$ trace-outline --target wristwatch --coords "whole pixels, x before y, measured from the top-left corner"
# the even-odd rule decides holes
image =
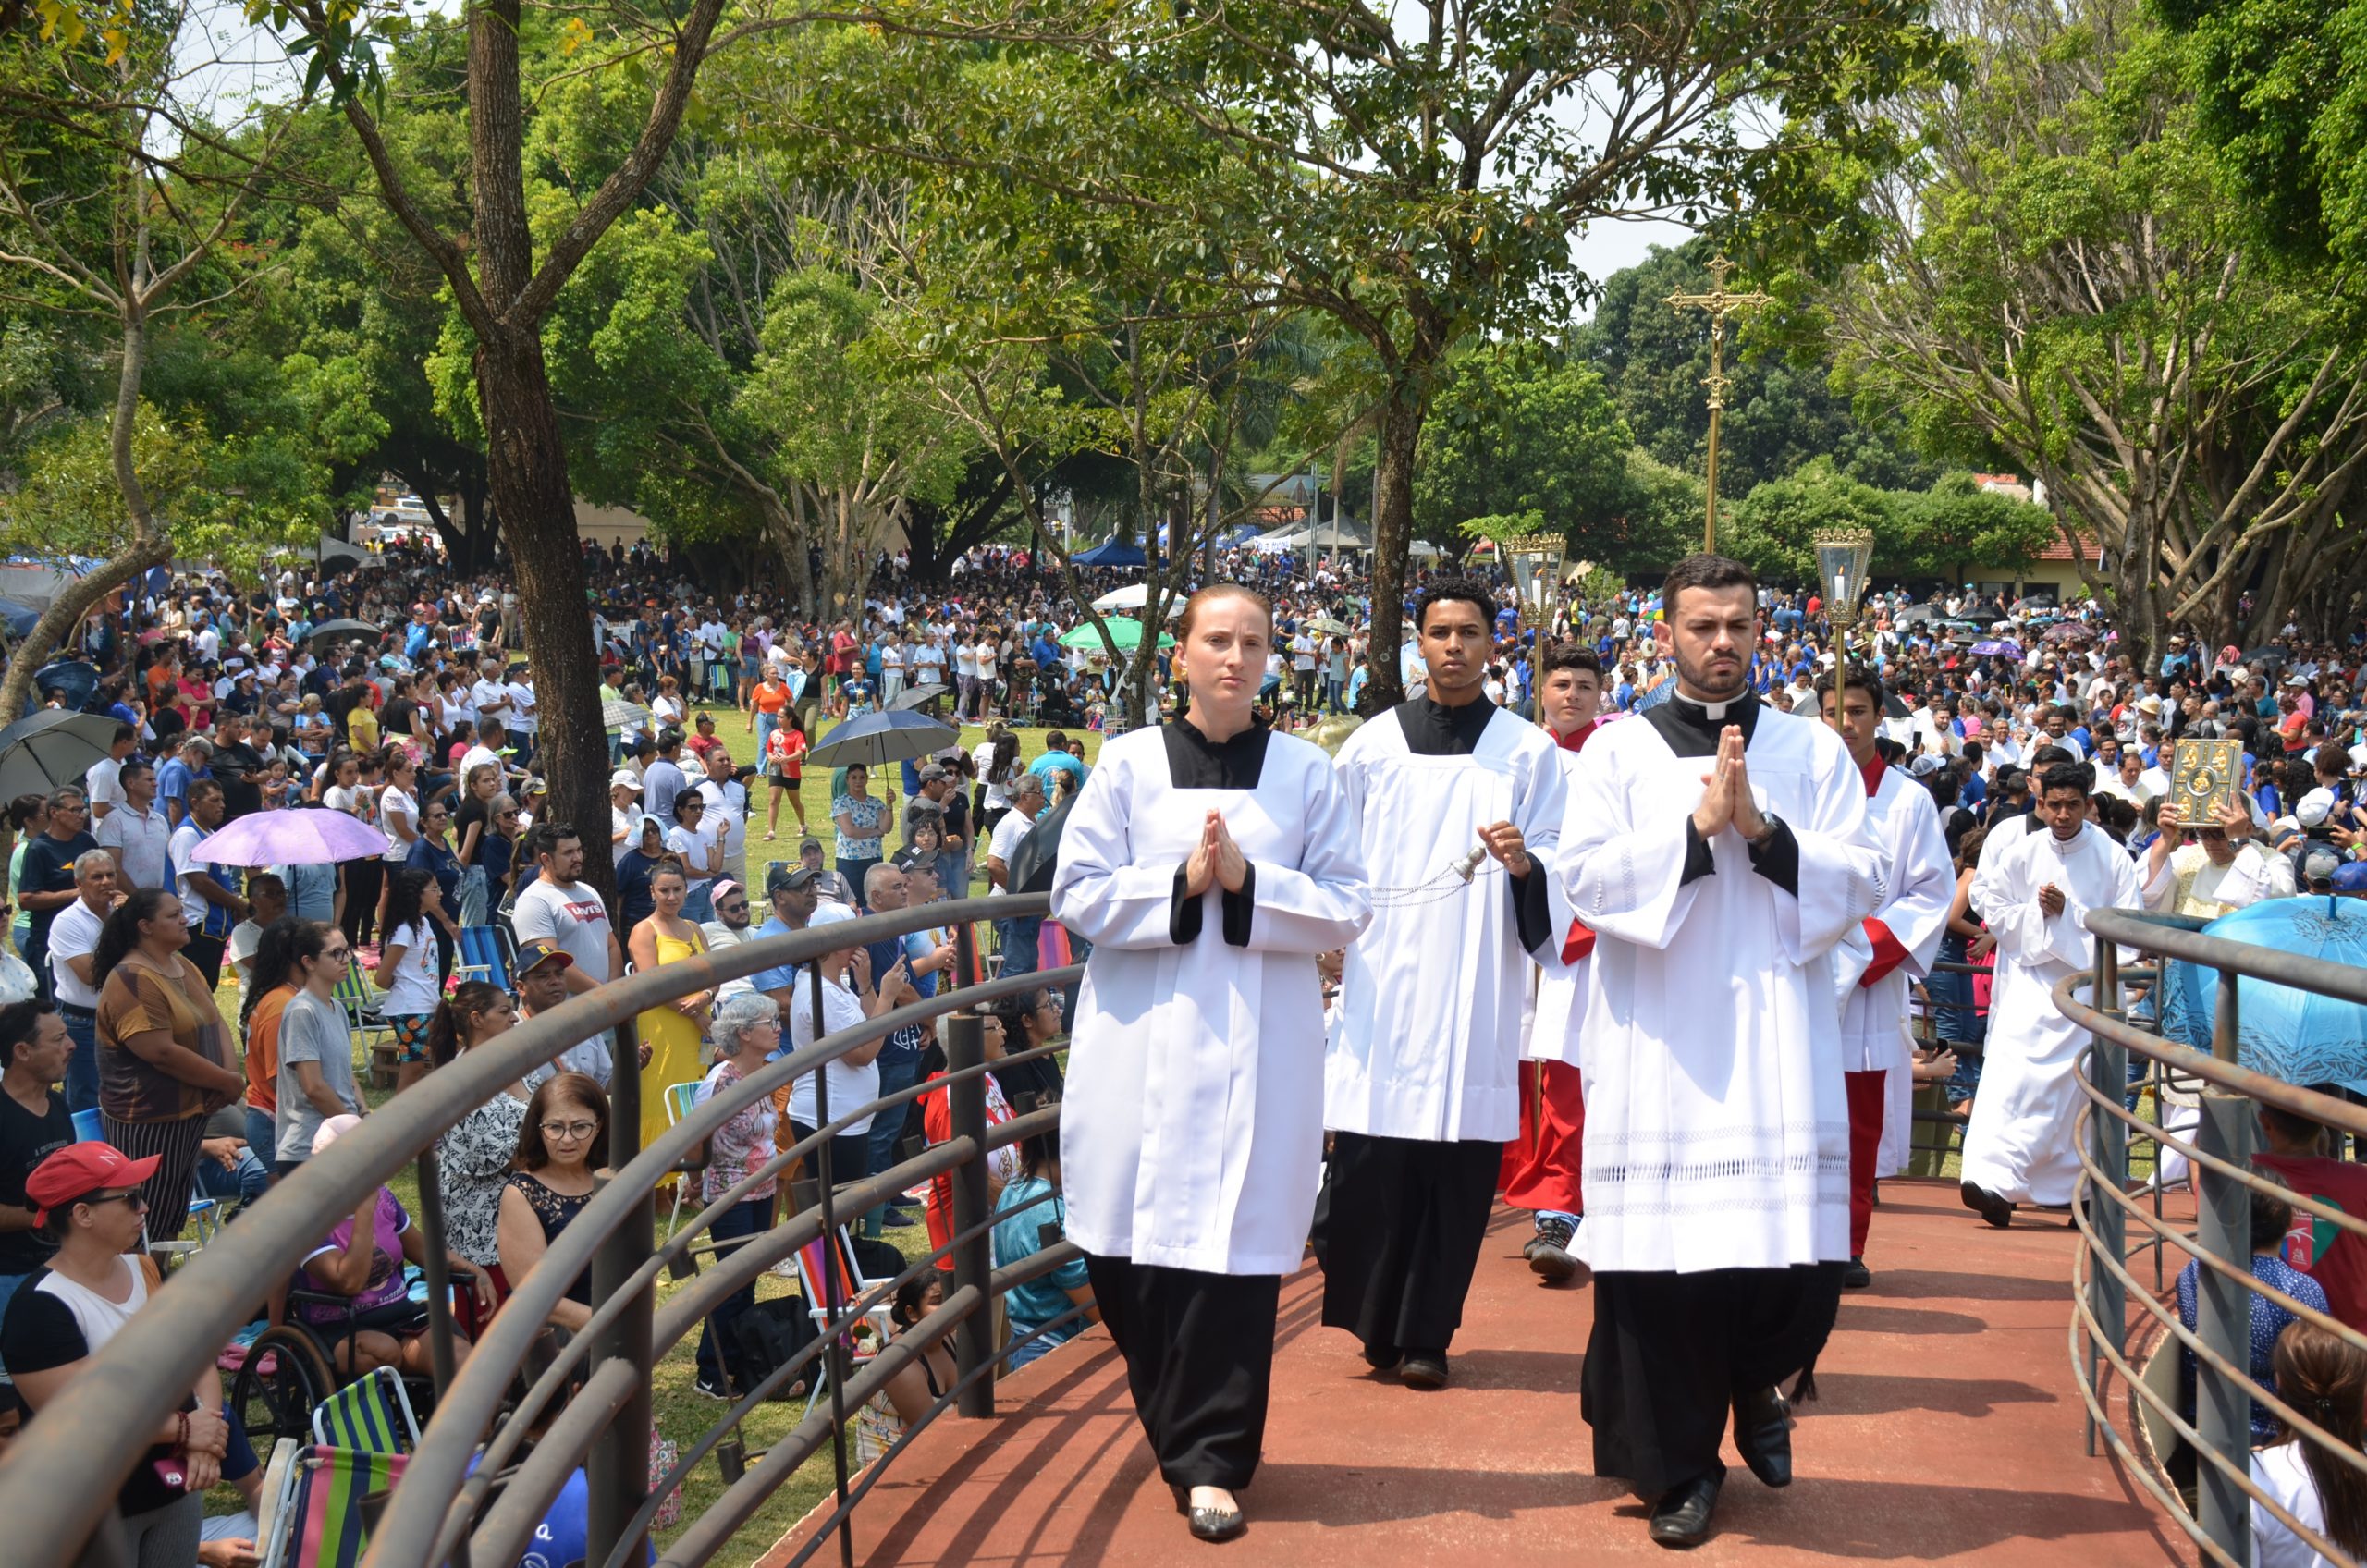
[[[1768,842],[1774,835],[1780,826],[1780,818],[1772,813],[1766,813],[1761,815],[1764,826],[1762,831],[1759,836],[1746,839],[1746,843],[1754,848]]]

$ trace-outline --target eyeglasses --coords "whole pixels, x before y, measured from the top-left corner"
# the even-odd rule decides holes
[[[319,957],[321,961],[341,963],[350,960],[352,955],[350,947],[340,947],[333,949],[324,949]]]
[[[546,1121],[540,1123],[540,1130],[546,1138],[571,1141],[577,1141],[591,1138],[598,1130],[598,1123],[592,1121]]]

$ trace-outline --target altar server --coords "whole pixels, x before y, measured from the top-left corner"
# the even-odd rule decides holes
[[[1533,1272],[1553,1283],[1575,1280],[1584,1268],[1572,1249],[1584,1211],[1581,1170],[1585,1105],[1577,1058],[1578,998],[1595,937],[1580,920],[1567,925],[1561,944],[1538,954],[1519,1071],[1520,1121],[1517,1136],[1505,1146],[1499,1179],[1507,1204],[1533,1211],[1533,1232],[1522,1251]],[[1597,729],[1602,671],[1597,653],[1581,643],[1565,640],[1546,650],[1539,692],[1539,721],[1559,749],[1565,779],[1576,771],[1579,752]]]
[[[2044,829],[2025,834],[1982,873],[1989,886],[1979,907],[1995,941],[1995,974],[1981,1084],[1964,1137],[1960,1175],[1961,1200],[1993,1226],[2005,1227],[2017,1203],[2067,1207],[2080,1171],[2074,1124],[2079,1097],[2076,1060],[2091,1037],[2065,1018],[2052,998],[2057,981],[2093,963],[2095,944],[2084,923],[2090,910],[2137,907],[2142,891],[2137,868],[2124,848],[2087,819],[2091,774],[2086,764],[2057,763],[2040,778],[2039,814]]]
[[[1482,692],[1495,606],[1486,587],[1464,578],[1430,585],[1417,600],[1417,630],[1428,692],[1367,721],[1341,748],[1337,766],[1375,894],[1372,927],[1346,953],[1340,1003],[1327,1054],[1325,1125],[1334,1130],[1323,1234],[1324,1323],[1354,1332],[1369,1365],[1417,1388],[1440,1388],[1494,1197],[1504,1143],[1518,1132],[1517,1063],[1528,953],[1558,945],[1568,913],[1550,884],[1566,791],[1555,745],[1540,729],[1494,706]]]
[[[1731,1410],[1737,1452],[1766,1485],[1789,1484],[1788,1408],[1778,1384],[1810,1366],[1834,1325],[1848,1244],[1848,1145],[1834,949],[1889,900],[1888,873],[1868,828],[1866,790],[1844,743],[1825,725],[1764,706],[1747,684],[1758,622],[1753,574],[1738,561],[1708,554],[1681,560],[1662,586],[1678,671],[1672,701],[1595,736],[1580,758],[1557,868],[1575,912],[1596,934],[1580,1039],[1587,1109],[1583,1253],[1594,1270],[1594,1317],[1581,1387],[1597,1474],[1620,1477],[1650,1504],[1649,1532],[1660,1544],[1686,1547],[1706,1537],[1723,1475],[1719,1444]]]
[[[1092,943],[1073,1023],[1061,1133],[1068,1236],[1084,1250],[1096,1302],[1126,1361],[1132,1394],[1162,1473],[1196,1537],[1227,1539],[1245,1527],[1234,1493],[1248,1485],[1260,1458],[1281,1276],[1300,1267],[1313,1214],[1322,1155],[1322,998],[1315,956],[1350,944],[1367,925],[1369,906],[1352,815],[1330,759],[1318,746],[1255,725],[1251,709],[1272,643],[1271,611],[1260,596],[1222,583],[1195,594],[1181,617],[1177,662],[1191,700],[1183,718],[1109,741],[1066,821],[1051,890],[1053,918]]]
[[[1864,1259],[1873,1208],[1874,1185],[1887,1148],[1905,1147],[1912,1112],[1912,1053],[1907,1027],[1910,982],[1927,975],[1936,956],[1955,892],[1956,876],[1931,792],[1906,772],[1887,766],[1876,752],[1877,721],[1886,694],[1872,669],[1855,666],[1848,671],[1843,736],[1866,790],[1870,823],[1888,874],[1888,900],[1836,953],[1840,987],[1842,1057],[1849,1118],[1850,1258],[1842,1281],[1846,1289],[1863,1289],[1872,1281]],[[1834,681],[1828,673],[1819,682],[1821,709],[1828,725],[1833,721]]]

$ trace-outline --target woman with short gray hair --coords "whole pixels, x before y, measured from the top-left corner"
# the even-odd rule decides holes
[[[779,1006],[762,991],[735,994],[716,1005],[711,1030],[717,1059],[696,1092],[702,1104],[762,1068],[780,1042]],[[775,1155],[777,1114],[770,1096],[758,1096],[709,1134],[707,1162],[701,1179],[701,1205],[711,1204]],[[717,1305],[703,1329],[697,1349],[697,1391],[711,1397],[729,1399],[748,1382],[741,1368],[735,1324],[754,1302],[754,1280]],[[770,1226],[778,1179],[768,1176],[756,1182],[712,1223],[708,1236],[718,1245],[760,1232]]]

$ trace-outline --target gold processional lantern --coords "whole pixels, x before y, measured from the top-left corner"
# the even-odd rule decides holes
[[[1858,599],[1864,594],[1874,540],[1870,531],[1859,529],[1820,533],[1813,541],[1819,580],[1824,597],[1827,616],[1833,627],[1835,665],[1834,729],[1842,732],[1846,707],[1846,668],[1848,659],[1848,633],[1858,619]]]
[[[1554,627],[1562,592],[1563,565],[1567,549],[1564,535],[1548,533],[1510,537],[1498,542],[1499,556],[1518,594],[1523,623],[1535,629]]]

